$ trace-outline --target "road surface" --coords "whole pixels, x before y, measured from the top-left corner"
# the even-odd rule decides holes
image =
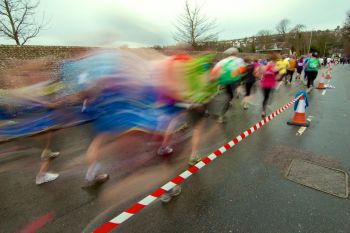
[[[299,127],[289,126],[285,123],[294,115],[291,107],[262,128],[184,182],[182,194],[167,204],[157,201],[118,227],[112,232],[201,232],[205,233],[222,232],[252,233],[257,232],[279,233],[312,232],[350,232],[350,200],[336,197],[292,182],[286,179],[284,175],[292,159],[299,158],[310,160],[320,164],[350,172],[349,140],[350,136],[349,120],[350,116],[350,65],[338,65],[335,69],[330,83],[336,89],[313,90],[307,110],[307,115],[311,121],[310,127],[298,135]],[[103,153],[103,170],[111,175],[111,179],[99,188],[88,191],[81,189],[86,169],[84,154],[92,138],[91,124],[60,130],[55,133],[53,148],[61,152],[61,156],[53,161],[51,170],[59,172],[60,176],[56,181],[37,187],[34,182],[35,175],[39,167],[39,156],[45,140],[45,134],[4,143],[0,147],[0,233],[17,232],[27,227],[40,226],[39,232],[90,232],[106,221],[114,217],[186,169],[192,131],[190,127],[176,134],[172,141],[175,151],[172,156],[160,157],[155,154],[160,140],[143,133],[132,133],[115,140],[105,147]],[[207,155],[260,120],[261,103],[261,95],[259,91],[252,100],[252,104],[247,111],[242,110],[241,100],[236,100],[227,115],[227,124],[219,125],[212,116],[206,119],[206,125],[200,143],[199,154]],[[305,87],[299,82],[295,82],[290,86],[282,85],[274,94],[268,109],[272,112],[290,101],[298,90]],[[220,105],[219,97],[214,105]]]

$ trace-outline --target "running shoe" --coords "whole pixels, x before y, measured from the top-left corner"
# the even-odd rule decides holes
[[[177,185],[166,193],[163,194],[160,198],[163,203],[168,203],[172,198],[173,197],[180,195],[181,191],[181,186]]]
[[[106,173],[101,173],[103,174],[96,175],[94,180],[90,181],[87,180],[86,183],[81,187],[84,189],[86,189],[94,187],[101,184],[105,182],[109,179],[109,175]]]
[[[170,200],[173,198],[167,193],[163,194],[160,198],[160,199],[163,203],[167,203],[171,201]]]
[[[225,123],[224,118],[221,116],[219,116],[217,120],[217,123],[221,124]]]
[[[36,184],[39,185],[45,183],[50,182],[58,178],[59,174],[55,173],[42,173],[44,174],[37,175],[36,178]]]
[[[181,191],[182,191],[181,186],[178,185],[173,188],[168,192],[172,197],[180,195]]]
[[[245,110],[247,110],[249,106],[249,104],[248,103],[244,103],[243,108]]]
[[[190,160],[189,158],[188,164],[191,166],[193,166],[202,160],[201,159],[198,155],[191,155]]]
[[[157,152],[157,155],[161,156],[168,155],[169,155],[173,153],[173,149],[171,147],[167,146],[165,147],[160,147]]]
[[[48,160],[54,159],[58,157],[60,154],[60,152],[53,152],[50,150],[45,149],[45,151],[44,149],[41,155],[41,159],[45,161]]]

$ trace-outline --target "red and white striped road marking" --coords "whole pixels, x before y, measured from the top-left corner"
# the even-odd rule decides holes
[[[294,102],[298,100],[302,95],[300,95],[287,104],[271,114],[242,133],[238,136],[233,139],[226,144],[215,151],[208,156],[204,158],[199,162],[182,173],[158,189],[140,201],[129,208],[125,210],[120,214],[114,218],[104,224],[92,232],[96,233],[107,233],[109,232],[139,212],[145,207],[149,205],[165,193],[184,181],[185,180],[205,166],[230,149],[241,141],[245,138],[252,134],[274,118],[281,113],[291,106]]]

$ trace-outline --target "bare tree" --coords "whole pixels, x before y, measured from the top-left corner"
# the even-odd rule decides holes
[[[0,36],[5,38],[14,40],[17,45],[24,45],[28,40],[33,38],[37,36],[39,32],[43,29],[44,23],[44,15],[41,22],[37,22],[35,18],[35,12],[40,2],[39,0],[35,1],[27,0],[0,0]]]
[[[343,37],[347,40],[350,40],[350,9],[348,12],[347,10],[347,15],[344,25],[342,29],[342,33]]]
[[[217,28],[217,24],[215,19],[211,19],[206,16],[202,14],[202,6],[198,6],[196,5],[192,7],[190,6],[187,0],[184,7],[184,12],[177,17],[175,26],[176,30],[173,35],[174,39],[179,42],[189,43],[192,47],[196,48],[201,43],[217,40],[218,34],[215,30]]]
[[[303,31],[306,29],[305,25],[301,24],[297,24],[292,28],[288,34],[288,42],[291,46],[291,48],[293,52],[296,51],[300,54],[305,53],[304,48],[306,47],[305,42],[304,35]]]
[[[284,41],[286,37],[286,33],[287,34],[289,30],[290,20],[285,18],[286,19],[283,19],[277,24],[276,29],[279,35],[280,34],[282,37]]]
[[[271,43],[272,43],[272,32],[269,30],[260,30],[257,34],[257,42],[261,45],[265,47],[267,45]]]
[[[344,47],[344,51],[347,56],[350,56],[350,9],[348,12],[347,10],[347,15],[346,20],[342,29],[342,38]]]
[[[260,30],[257,34],[257,36],[271,36],[272,35],[272,31],[270,30]]]
[[[306,27],[306,26],[302,24],[298,24],[292,28],[290,32],[293,33],[297,33],[295,34],[302,32]]]

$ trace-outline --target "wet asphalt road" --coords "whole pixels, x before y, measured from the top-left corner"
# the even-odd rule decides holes
[[[112,232],[238,232],[242,233],[257,232],[282,233],[307,232],[350,232],[350,203],[348,199],[343,199],[305,187],[287,180],[284,175],[292,159],[299,158],[310,160],[327,166],[350,171],[349,139],[350,95],[350,65],[335,67],[330,84],[335,85],[336,89],[327,89],[323,96],[321,90],[313,90],[307,115],[311,120],[311,126],[300,136],[295,135],[300,128],[289,126],[285,123],[294,115],[290,108],[195,175],[184,182],[182,194],[167,204],[156,201]],[[35,221],[42,220],[43,226],[38,232],[90,232],[104,222],[112,218],[187,168],[186,162],[190,149],[191,127],[177,134],[172,141],[175,151],[174,155],[162,158],[156,156],[155,151],[158,145],[157,139],[142,133],[135,133],[124,136],[104,149],[103,169],[111,174],[111,179],[98,189],[86,191],[81,189],[85,172],[84,154],[91,139],[90,124],[78,127],[57,131],[54,138],[54,148],[61,151],[61,156],[53,162],[51,169],[60,173],[60,178],[51,183],[40,186],[34,185],[34,178],[39,166],[40,149],[45,141],[45,135],[22,139],[1,144],[0,165],[0,233],[17,232]],[[243,111],[238,99],[227,114],[227,124],[218,125],[213,118],[206,119],[206,126],[201,139],[199,153],[203,155],[210,153],[260,120],[260,110],[261,95],[258,91],[248,111]],[[282,85],[275,93],[269,107],[270,112],[290,101],[296,92],[304,87],[300,82],[294,82],[291,87]],[[220,106],[220,96],[215,104]]]

